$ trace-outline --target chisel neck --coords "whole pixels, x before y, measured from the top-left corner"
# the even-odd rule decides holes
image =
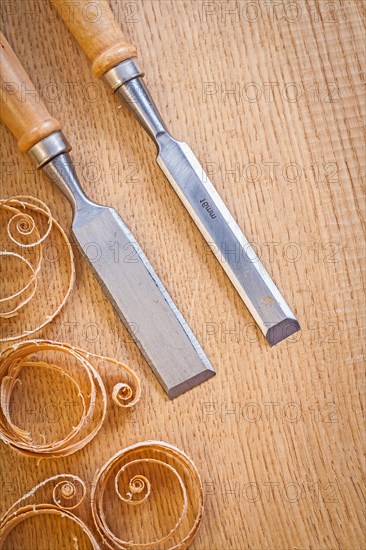
[[[167,133],[167,129],[157,108],[149,92],[142,79],[143,74],[139,68],[135,59],[133,58],[119,64],[104,75],[105,81],[111,86],[112,90],[116,93],[138,120],[145,130],[158,145],[157,140],[158,134]]]
[[[74,212],[79,211],[87,204],[94,204],[87,197],[82,189],[71,158],[69,154],[71,147],[62,132],[58,131],[41,140],[28,151],[29,155],[39,168],[55,183],[68,199],[72,206]]]
[[[68,199],[73,209],[74,214],[80,211],[88,205],[94,204],[85,194],[81,187],[72,162],[71,158],[68,153],[62,153],[54,158],[42,168],[43,172],[55,183]]]

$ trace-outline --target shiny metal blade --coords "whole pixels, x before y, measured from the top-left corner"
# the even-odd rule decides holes
[[[154,136],[159,149],[158,163],[212,249],[228,276],[265,336],[270,345],[275,345],[300,329],[299,323],[252,248],[187,144],[174,140],[167,131],[163,131]]]
[[[135,63],[128,63],[124,61],[104,75],[107,82],[135,116],[157,145],[159,153],[157,161],[163,171],[205,238],[215,253],[225,271],[265,336],[270,345],[276,344],[299,330],[300,326],[297,320],[232,216],[218,194],[188,145],[172,138],[168,131]]]
[[[168,395],[172,399],[214,375],[214,371],[197,340],[123,220],[114,209],[92,204],[76,212],[72,227],[72,231],[79,246],[109,298],[128,329]]]
[[[96,204],[86,196],[81,186],[71,159],[68,153],[70,146],[61,132],[56,132],[41,140],[31,151],[31,155],[44,172],[59,188],[69,200],[73,210],[72,232],[76,242],[130,333],[168,395],[172,399],[213,376],[215,372],[195,337],[123,220],[114,209]]]

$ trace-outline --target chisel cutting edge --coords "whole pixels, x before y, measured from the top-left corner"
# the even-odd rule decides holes
[[[119,26],[114,17],[107,0],[67,0],[51,0],[80,45],[93,63],[92,68],[95,75],[104,79],[132,112],[157,145],[158,153],[157,162],[187,209],[205,238],[216,253],[217,258],[271,346],[276,344],[299,330],[300,326],[294,315],[200,165],[198,161],[187,144],[175,140],[168,131],[142,79],[143,75],[136,61],[137,50],[126,41]]]
[[[80,185],[69,154],[71,147],[60,130],[59,122],[51,117],[22,66],[4,37],[0,32],[0,65],[1,81],[0,114],[1,118],[18,140],[20,150],[27,153],[68,198],[73,209],[72,233],[79,248],[89,263],[110,300],[132,334],[133,338],[171,400],[214,375],[214,371],[198,342],[149,262],[120,216],[114,209],[97,204],[88,199]],[[21,93],[22,88],[27,90],[25,97]]]

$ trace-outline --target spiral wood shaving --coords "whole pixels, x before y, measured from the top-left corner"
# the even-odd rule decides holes
[[[85,522],[77,516],[74,512],[80,506],[84,499],[86,494],[86,487],[84,482],[76,476],[69,474],[61,474],[48,479],[39,484],[17,501],[5,514],[0,521],[0,550],[4,547],[5,541],[9,534],[15,527],[28,519],[37,515],[52,515],[67,519],[78,525],[89,540],[94,550],[99,550],[100,546],[94,536],[92,532]]]
[[[114,455],[98,472],[94,481],[91,498],[92,513],[96,527],[105,544],[111,549],[158,550],[181,550],[187,548],[197,533],[202,518],[203,508],[203,491],[201,481],[194,463],[179,449],[167,443],[156,441],[147,441],[127,448]],[[114,496],[127,506],[138,507],[146,506],[153,495],[158,495],[161,488],[156,479],[155,486],[150,478],[140,472],[148,467],[164,471],[163,484],[169,476],[174,478],[179,489],[180,495],[175,494],[176,498],[181,500],[181,508],[174,526],[153,541],[147,542],[124,540],[115,535],[110,527],[110,523],[105,510],[105,504],[109,501],[110,495],[106,490],[111,480],[114,487]],[[163,526],[168,517],[159,518],[159,509],[155,512]],[[140,531],[146,532],[141,524]],[[133,474],[129,475],[128,470],[132,470]],[[151,524],[153,518],[149,517]]]
[[[28,325],[31,321],[25,307],[30,304],[39,289],[39,281],[41,270],[44,265],[43,248],[45,242],[49,237],[52,230],[58,231],[67,249],[69,278],[66,290],[53,311],[44,315],[44,319],[37,324],[18,333],[8,335],[2,330],[0,334],[0,342],[16,340],[40,330],[54,319],[64,306],[73,287],[75,274],[73,252],[69,241],[63,229],[53,217],[48,206],[37,198],[22,195],[6,199],[0,199],[0,210],[7,215],[6,229],[7,237],[11,242],[1,242],[0,256],[15,258],[23,264],[30,274],[26,283],[17,291],[9,295],[0,296],[0,319],[9,319],[17,317],[23,312],[25,321]],[[45,219],[46,228],[41,236],[34,218],[35,213]]]
[[[115,404],[121,407],[131,407],[136,404],[140,397],[141,392],[140,381],[137,375],[128,367],[122,363],[110,358],[100,356],[75,348],[68,344],[42,340],[31,340],[11,346],[0,354],[0,438],[11,447],[26,455],[40,458],[63,457],[78,451],[94,438],[102,426],[107,410],[107,394],[105,386],[101,377],[92,364],[92,359],[109,365],[108,375],[112,375],[111,368],[117,369],[117,375],[124,379],[113,386],[110,397]],[[63,375],[76,387],[82,406],[82,414],[79,421],[63,439],[46,444],[44,436],[42,443],[36,443],[35,439],[42,440],[42,434],[37,434],[37,438],[32,433],[22,430],[11,421],[10,406],[13,390],[18,382],[21,371],[27,367],[48,368]],[[44,351],[49,355],[54,352],[60,352],[67,357],[75,359],[77,367],[81,368],[81,372],[83,376],[82,384],[75,379],[75,365],[70,359],[65,361],[65,365],[59,365],[41,358]]]
[[[94,550],[107,547],[116,550],[124,549],[145,550],[184,550],[190,545],[198,530],[203,515],[203,493],[201,481],[195,465],[183,452],[170,444],[158,441],[146,441],[127,448],[114,455],[97,473],[93,485],[91,500],[92,515],[81,506],[86,492],[85,483],[78,477],[71,475],[61,475],[50,478],[37,486],[14,504],[0,521],[0,550],[3,546],[5,540],[14,527],[35,514],[52,514],[68,518],[78,525],[89,539]],[[148,507],[148,500],[158,494],[169,476],[174,478],[176,484],[179,488],[180,495],[168,493],[169,505],[174,503],[174,498],[179,501],[180,511],[174,527],[153,541],[143,543],[131,540],[123,540],[114,534],[106,517],[105,505],[111,504],[105,494],[109,481],[115,491],[115,497],[126,506],[146,508],[148,514],[147,521],[149,525],[153,523],[153,516],[158,517],[159,523],[163,527],[171,516],[171,510],[176,510],[177,506],[169,508],[167,516],[162,515],[161,509],[153,510]],[[164,474],[164,478],[159,483],[142,474],[131,475],[131,471],[149,469],[153,472],[152,468],[160,469]],[[142,534],[148,531],[146,523],[137,524],[137,531]],[[93,526],[89,524],[92,517],[99,536],[94,536]],[[116,508],[117,521],[123,519]],[[127,482],[126,487],[121,482],[123,476]],[[114,502],[111,507],[115,509]]]

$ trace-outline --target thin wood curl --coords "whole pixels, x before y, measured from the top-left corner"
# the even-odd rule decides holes
[[[7,319],[18,316],[21,311],[34,297],[38,288],[38,280],[43,264],[43,246],[53,227],[59,232],[66,247],[70,274],[66,290],[54,311],[45,315],[45,319],[34,327],[10,336],[4,336],[0,333],[0,342],[14,341],[34,333],[46,326],[60,313],[68,298],[74,285],[75,275],[74,257],[71,245],[67,236],[61,226],[53,217],[49,207],[40,199],[26,195],[21,195],[0,200],[0,208],[10,213],[11,217],[8,222],[6,228],[8,239],[18,247],[17,251],[0,249],[0,256],[16,258],[25,264],[31,273],[28,280],[23,287],[13,294],[6,296],[0,296],[0,303],[4,309],[0,312],[0,319]],[[41,236],[31,212],[39,213],[46,218],[47,228]],[[25,257],[25,250],[34,249],[39,255],[35,265]],[[31,243],[25,243],[19,239],[23,236],[34,237]],[[13,301],[20,297],[20,302],[15,305]],[[31,288],[29,295],[25,294]]]
[[[113,550],[149,550],[161,548],[171,540],[177,532],[188,512],[189,501],[186,487],[182,477],[174,466],[167,461],[174,459],[190,476],[191,480],[198,503],[198,508],[196,512],[194,521],[189,530],[180,541],[169,546],[169,550],[184,550],[189,546],[196,535],[202,519],[204,502],[202,483],[198,472],[192,460],[183,452],[173,445],[159,441],[147,441],[130,446],[112,456],[97,473],[92,486],[91,503],[93,519],[99,533],[106,545]],[[103,505],[104,495],[109,479],[115,474],[114,485],[116,496],[125,503],[136,506],[143,505],[150,496],[152,489],[151,482],[143,475],[134,475],[128,485],[129,492],[123,496],[118,486],[119,477],[127,468],[138,463],[152,463],[166,469],[177,478],[183,499],[183,506],[179,517],[174,527],[162,537],[151,542],[143,543],[122,540],[114,534],[108,524]],[[153,453],[157,450],[162,455],[159,459],[147,457],[128,460],[129,456],[133,456],[136,451],[143,450]],[[141,494],[144,490],[145,492],[141,500],[134,500],[135,495]]]
[[[40,483],[30,491],[13,504],[0,520],[0,550],[4,547],[4,543],[11,532],[14,528],[28,519],[38,515],[51,515],[70,520],[74,523],[79,526],[84,534],[89,540],[92,546],[93,550],[100,550],[100,546],[86,523],[75,514],[73,510],[77,509],[84,500],[86,493],[86,487],[84,482],[77,476],[70,474],[59,474]],[[56,497],[57,491],[61,487],[60,492],[62,495],[62,487],[69,487],[77,496],[72,507],[62,506]],[[66,499],[69,498],[66,494]]]
[[[141,395],[141,389],[140,380],[133,370],[126,365],[112,358],[97,355],[74,347],[69,344],[56,342],[49,340],[29,340],[9,347],[0,354],[0,438],[12,448],[28,456],[40,458],[52,458],[68,456],[81,449],[95,437],[104,422],[107,410],[107,393],[102,379],[100,375],[91,363],[91,358],[117,366],[126,379],[115,385],[110,397],[117,406],[125,408],[133,407],[139,400]],[[63,374],[75,385],[82,403],[83,411],[79,421],[63,439],[47,443],[36,444],[31,433],[21,429],[11,421],[10,404],[13,391],[19,380],[19,375],[23,369],[30,366],[41,368],[48,368]],[[74,358],[80,366],[88,381],[88,388],[81,387],[67,371],[65,367],[39,360],[31,361],[32,355],[46,351],[60,352]],[[122,386],[123,392],[119,391]]]

